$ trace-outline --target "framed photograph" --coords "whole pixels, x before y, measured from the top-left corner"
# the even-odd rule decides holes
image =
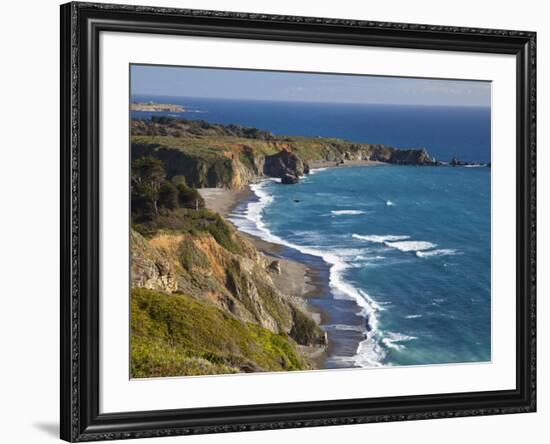
[[[70,442],[529,412],[536,410],[535,302],[536,224],[536,37],[534,32],[102,4],[72,3],[61,5],[61,438]]]

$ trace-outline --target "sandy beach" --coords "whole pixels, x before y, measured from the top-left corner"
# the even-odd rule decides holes
[[[323,293],[321,288],[323,284],[319,277],[321,271],[310,267],[300,262],[281,257],[281,253],[284,247],[280,245],[268,242],[260,238],[240,231],[240,234],[249,240],[259,250],[265,255],[280,262],[281,273],[271,275],[273,281],[279,291],[293,299],[294,303],[310,314],[319,325],[326,319],[326,313],[308,303],[308,299]],[[242,200],[251,197],[253,193],[250,187],[239,190],[220,188],[202,188],[198,190],[204,199],[207,208],[218,213],[226,218]],[[326,357],[327,347],[311,347],[299,346],[303,353],[307,355],[317,368],[323,368],[323,364]]]
[[[233,210],[240,201],[249,197],[253,194],[252,190],[248,186],[243,189],[209,188],[199,188],[198,191],[205,201],[206,207],[212,211],[216,212],[225,217]]]

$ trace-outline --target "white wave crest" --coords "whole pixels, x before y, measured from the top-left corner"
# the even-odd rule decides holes
[[[366,214],[366,212],[365,211],[357,210],[335,210],[331,211],[331,214],[336,216],[341,215],[355,215]]]
[[[396,350],[401,350],[406,347],[401,342],[406,342],[418,339],[417,337],[405,335],[400,333],[392,332],[386,332],[382,340],[383,344],[389,348]]]
[[[376,243],[384,243],[390,241],[396,241],[405,240],[410,238],[410,236],[402,235],[366,235],[352,234],[352,237],[357,239],[371,242]]]
[[[409,252],[413,251],[415,252],[432,249],[436,247],[436,244],[424,241],[407,241],[389,242],[387,241],[383,243],[389,247],[397,249],[404,252]]]
[[[368,331],[365,335],[365,340],[359,344],[356,354],[352,359],[358,365],[363,367],[370,366],[380,366],[385,353],[378,343],[377,336],[379,323],[377,313],[384,310],[381,306],[376,303],[366,292],[356,288],[344,280],[343,275],[350,266],[344,259],[346,255],[342,251],[334,250],[327,252],[314,247],[297,245],[287,241],[272,233],[263,221],[263,213],[266,206],[273,202],[273,198],[264,188],[268,180],[256,184],[252,184],[251,188],[258,198],[257,202],[249,202],[245,211],[241,214],[231,214],[230,219],[240,230],[259,237],[266,241],[286,246],[302,253],[322,258],[330,266],[329,277],[329,285],[335,298],[348,299],[354,300],[361,309],[361,313],[368,321]]]
[[[319,172],[327,170],[327,168],[314,168],[316,169],[311,169],[309,174],[312,175],[313,175]]]
[[[414,319],[421,318],[424,316],[420,314],[413,314],[411,315],[406,315],[405,318],[408,319]]]
[[[436,250],[426,251],[415,251],[417,252],[415,254],[419,257],[423,257],[442,256],[453,255],[457,254],[457,251],[453,249],[434,249]]]

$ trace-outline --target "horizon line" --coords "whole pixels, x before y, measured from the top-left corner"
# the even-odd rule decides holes
[[[349,102],[304,100],[261,99],[243,98],[219,97],[170,95],[162,94],[140,93],[130,93],[130,97],[137,96],[143,96],[160,97],[184,99],[195,99],[218,100],[248,101],[253,102],[268,102],[291,103],[331,104],[362,105],[402,106],[415,107],[428,107],[451,108],[479,108],[492,109],[492,104],[491,103],[487,105],[475,104],[468,105],[464,104],[457,105],[414,103],[396,103],[374,102]]]

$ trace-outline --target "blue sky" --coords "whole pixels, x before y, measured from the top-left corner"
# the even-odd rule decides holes
[[[490,82],[423,79],[394,77],[318,74],[265,71],[231,70],[224,69],[172,67],[141,65],[131,65],[131,95],[152,95],[255,100],[271,100],[340,103],[361,103],[440,106],[490,106]]]

